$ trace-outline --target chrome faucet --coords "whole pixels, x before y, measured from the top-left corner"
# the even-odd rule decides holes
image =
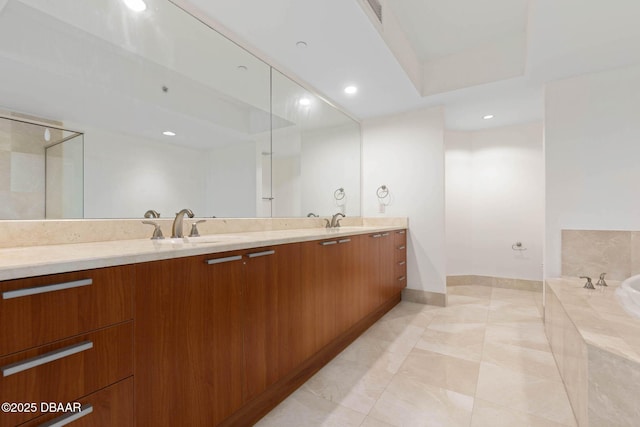
[[[172,238],[180,238],[184,237],[183,230],[183,221],[185,213],[189,218],[194,218],[194,213],[189,209],[183,209],[177,213],[173,223],[172,230]]]
[[[604,278],[606,274],[607,273],[602,273],[599,278],[599,280],[596,284],[596,285],[601,286],[608,286]]]
[[[345,216],[343,213],[339,212],[335,214],[334,214],[331,220],[331,222],[329,228],[336,228],[340,227],[340,221],[342,219],[337,217],[341,216],[343,219]]]
[[[152,209],[147,211],[146,211],[144,215],[144,218],[160,218],[160,213]]]

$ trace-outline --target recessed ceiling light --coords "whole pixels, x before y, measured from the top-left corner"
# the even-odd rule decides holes
[[[487,115],[483,116],[483,119],[488,120],[494,118],[494,115]]]
[[[176,133],[175,133],[171,131],[166,131],[162,132],[163,135],[168,136],[176,136]]]
[[[298,101],[299,105],[305,107],[310,106],[311,102],[311,100],[310,99],[305,97],[306,98],[302,98]]]
[[[146,10],[147,6],[145,2],[142,0],[123,0],[126,6],[133,11],[137,12],[141,12],[145,10]]]
[[[238,68],[238,70],[245,71],[247,71],[248,67],[244,65],[240,65],[236,68]]]
[[[304,41],[298,41],[296,44],[297,47],[303,49],[307,47],[309,45]]]
[[[358,90],[356,86],[350,85],[344,88],[344,92],[347,94],[355,94]]]

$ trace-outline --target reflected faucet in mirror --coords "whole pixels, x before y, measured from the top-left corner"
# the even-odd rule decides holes
[[[311,212],[307,214],[307,217],[319,217],[318,215],[312,212]]]
[[[152,209],[149,210],[144,213],[144,218],[160,218],[160,213]]]
[[[183,225],[184,215],[186,215],[190,218],[194,218],[194,213],[189,209],[182,209],[177,213],[173,223],[172,232],[172,238],[180,238],[184,237],[183,230]]]

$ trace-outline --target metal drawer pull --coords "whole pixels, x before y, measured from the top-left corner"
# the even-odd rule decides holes
[[[93,342],[89,341],[83,341],[83,342],[47,353],[22,361],[18,362],[2,367],[3,377],[9,376],[32,368],[55,361],[87,350],[93,348]]]
[[[258,257],[271,255],[275,254],[275,250],[270,250],[266,251],[248,254],[249,259],[250,258],[254,258]]]
[[[74,412],[68,413],[45,423],[40,425],[39,427],[61,427],[69,424],[72,422],[92,413],[93,411],[93,407],[90,403],[82,406],[80,412]]]
[[[336,241],[327,241],[319,243],[324,246],[333,245],[339,243]]]
[[[210,265],[223,263],[228,262],[241,260],[243,256],[238,255],[237,256],[233,256],[220,258],[208,260],[205,262]]]
[[[337,242],[341,244],[343,243],[346,243],[351,242],[351,239],[342,239]]]
[[[371,237],[376,238],[378,238],[382,236],[381,234],[373,234],[375,235],[371,235]]]
[[[406,261],[401,261],[397,264],[401,265],[405,265],[406,263]]]
[[[395,232],[398,234],[405,234],[405,230],[402,230],[400,231]]]
[[[83,279],[81,280],[73,281],[50,285],[40,286],[9,291],[3,292],[3,299],[9,299],[40,294],[45,293],[62,290],[85,286],[92,284],[92,279]]]
[[[404,245],[399,246],[397,249],[399,250],[403,250],[407,247]]]
[[[382,232],[381,236],[384,237],[388,236],[390,234],[387,232],[383,233]]]
[[[402,282],[402,281],[406,280],[406,276],[402,276],[398,278],[398,281]]]

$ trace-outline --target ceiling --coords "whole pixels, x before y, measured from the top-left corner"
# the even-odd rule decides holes
[[[173,0],[179,5],[199,16],[282,71],[307,83],[329,99],[357,118],[368,118],[429,106],[444,105],[447,129],[470,130],[541,120],[544,114],[544,82],[640,62],[640,26],[636,22],[640,12],[640,2],[633,0],[469,0],[380,0],[383,11],[382,25],[374,19],[366,0],[233,0]],[[348,96],[342,91],[347,84],[356,84],[360,89],[356,95]],[[308,44],[303,50],[295,45],[301,40]],[[482,120],[485,114],[494,114],[493,120]]]

